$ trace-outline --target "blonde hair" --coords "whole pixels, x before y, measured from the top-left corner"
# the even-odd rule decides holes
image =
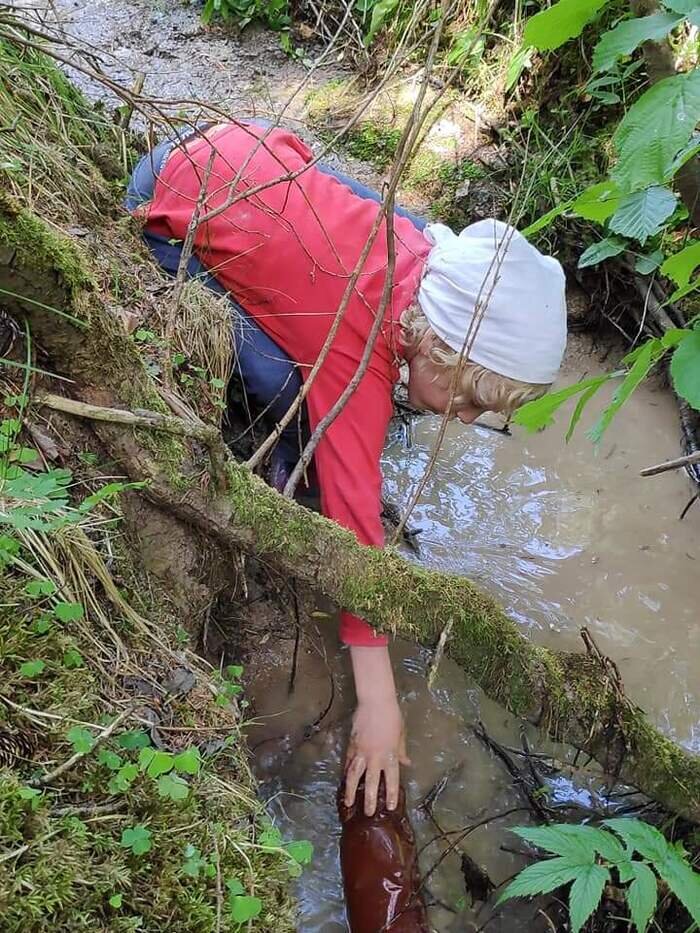
[[[453,404],[458,411],[460,405],[473,404],[485,410],[504,413],[509,416],[524,403],[541,397],[549,389],[549,384],[532,384],[513,379],[496,373],[477,363],[467,360],[460,360],[460,353],[452,349],[434,333],[426,317],[416,302],[403,312],[400,319],[402,344],[408,349],[416,350],[429,333],[431,341],[428,353],[430,360],[445,370],[450,378],[454,369],[461,366]]]

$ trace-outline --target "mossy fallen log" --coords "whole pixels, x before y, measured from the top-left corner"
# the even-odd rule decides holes
[[[206,450],[181,438],[107,422],[94,422],[94,432],[131,479],[148,482],[141,494],[225,550],[240,549],[263,558],[278,570],[311,584],[343,607],[367,618],[375,626],[433,646],[448,621],[453,622],[446,652],[495,700],[513,713],[538,724],[553,737],[582,749],[597,759],[607,772],[635,785],[673,811],[700,821],[700,760],[661,733],[624,694],[615,665],[592,650],[581,654],[553,651],[532,644],[494,599],[465,578],[415,567],[390,549],[382,551],[361,546],[350,532],[278,495],[248,470],[232,461],[226,464],[224,484],[202,481],[210,468]],[[35,342],[43,348],[56,372],[72,380],[70,395],[83,401],[108,407],[163,410],[163,403],[133,341],[120,328],[94,283],[90,254],[69,237],[5,198],[0,198],[0,284],[4,304],[14,316],[28,320]],[[136,247],[125,239],[124,255]]]

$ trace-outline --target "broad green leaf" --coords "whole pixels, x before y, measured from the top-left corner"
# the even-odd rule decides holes
[[[647,275],[659,268],[664,258],[663,253],[659,248],[647,254],[637,256],[635,262],[635,271],[642,275]]]
[[[587,248],[581,256],[578,263],[578,268],[584,268],[595,265],[607,259],[618,255],[626,249],[627,245],[626,241],[618,237],[608,237]]]
[[[627,891],[627,899],[631,918],[638,933],[645,933],[649,922],[654,913],[657,902],[658,890],[656,877],[650,868],[643,862],[635,861],[630,863],[632,873],[634,878]]]
[[[84,608],[80,603],[72,603],[62,602],[56,604],[53,610],[57,618],[62,622],[77,621],[83,618],[85,613]]]
[[[230,900],[230,906],[231,916],[234,922],[239,923],[243,923],[259,915],[262,908],[262,903],[260,899],[256,897],[248,895],[235,895]]]
[[[115,909],[118,909],[122,906],[123,896],[122,894],[115,894],[110,897],[108,902],[111,907]]]
[[[641,382],[645,379],[653,365],[657,362],[663,351],[655,340],[649,340],[642,348],[620,386],[616,390],[610,403],[603,411],[599,418],[587,434],[594,444],[599,443],[614,417]]]
[[[226,885],[231,896],[235,896],[240,895],[245,893],[245,889],[239,879],[235,878],[231,878],[226,880]]]
[[[139,766],[141,770],[146,772],[151,778],[155,779],[171,771],[174,765],[174,757],[169,753],[147,747],[142,749],[139,756]]]
[[[129,750],[141,749],[150,745],[150,738],[146,733],[141,730],[132,730],[122,733],[118,738],[118,744],[123,748]]]
[[[696,0],[663,0],[663,5],[668,9],[680,14],[688,17],[694,25],[698,25],[695,19],[700,11],[700,3]]]
[[[19,672],[23,677],[34,678],[42,673],[45,668],[45,661],[38,659],[25,662],[19,667]]]
[[[688,143],[700,118],[700,68],[686,73],[674,75],[655,84],[641,96],[627,112],[619,125],[613,139],[619,157],[611,176],[624,190],[633,191],[653,185],[664,184],[669,177],[674,160],[680,150]]]
[[[524,896],[530,896],[547,893],[573,880],[590,864],[576,859],[561,857],[554,857],[531,865],[522,870],[509,884],[498,899],[498,904],[513,897]]]
[[[275,827],[269,827],[262,832],[257,840],[260,846],[272,848],[279,848],[282,844],[282,837],[280,831]]]
[[[682,21],[684,17],[666,12],[659,12],[652,15],[625,20],[604,34],[595,47],[592,62],[594,71],[607,71],[614,67],[620,57],[629,55],[645,41],[662,39],[676,26]]]
[[[696,924],[700,924],[700,875],[669,845],[669,853],[667,858],[653,861],[656,869],[661,877],[684,906]]]
[[[700,240],[696,240],[677,253],[667,258],[660,268],[661,273],[674,281],[677,286],[681,287],[688,284],[693,273],[700,263]]]
[[[123,766],[123,760],[119,755],[112,751],[107,749],[101,749],[97,755],[99,763],[105,765],[109,770],[117,771]]]
[[[619,205],[620,199],[620,192],[614,182],[608,180],[591,186],[575,199],[571,207],[572,213],[584,219],[602,223],[615,213]]]
[[[174,757],[173,764],[175,769],[180,772],[195,775],[199,773],[201,762],[201,756],[198,748],[193,746],[181,752]]]
[[[578,394],[585,391],[594,386],[598,388],[614,376],[620,374],[607,374],[602,376],[592,377],[557,391],[548,393],[539,399],[529,402],[517,409],[512,418],[513,423],[518,424],[530,432],[541,430],[553,423],[553,415],[566,401]]]
[[[189,793],[189,787],[186,781],[177,775],[166,773],[159,776],[157,783],[157,787],[159,796],[169,798],[175,801],[185,800]]]
[[[617,210],[610,220],[609,227],[612,232],[634,238],[644,244],[648,238],[658,232],[675,209],[677,202],[676,195],[666,187],[654,186],[628,195],[621,200]]]
[[[605,825],[614,830],[625,842],[629,848],[637,852],[644,857],[653,861],[666,858],[670,848],[664,836],[654,827],[640,820],[629,818],[613,818],[604,821]]]
[[[151,833],[149,829],[140,823],[134,827],[123,830],[120,841],[120,845],[125,848],[130,849],[134,855],[141,855],[147,853],[152,848]]]
[[[560,0],[554,5],[530,18],[525,27],[523,38],[524,45],[533,46],[541,50],[553,50],[580,34],[587,23],[591,21],[605,5],[608,0]]]
[[[605,884],[610,878],[610,874],[607,868],[597,864],[592,864],[581,868],[575,879],[570,891],[569,902],[569,909],[571,928],[572,933],[579,933],[585,923],[597,906],[601,898]]]
[[[675,350],[671,359],[670,369],[675,391],[681,396],[696,410],[700,410],[700,330],[692,330]]]
[[[95,739],[87,729],[77,726],[70,729],[66,735],[68,741],[72,744],[73,748],[76,753],[85,754],[89,753],[95,745]]]
[[[109,792],[113,794],[123,793],[128,790],[130,786],[139,773],[138,768],[136,764],[125,764],[112,777],[109,782],[108,787]]]
[[[29,596],[36,597],[47,595],[53,595],[56,591],[56,587],[52,580],[46,579],[40,579],[36,580],[33,580],[26,584],[25,591]]]
[[[586,862],[595,862],[595,850],[586,838],[585,827],[573,825],[553,825],[544,827],[517,827],[512,830],[519,836],[534,845],[550,853],[561,856],[573,858]]]
[[[301,865],[305,865],[311,862],[313,855],[313,847],[312,843],[306,840],[298,840],[288,843],[285,847],[286,851],[293,860]]]

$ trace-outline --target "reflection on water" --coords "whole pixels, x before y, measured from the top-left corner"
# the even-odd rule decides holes
[[[567,447],[563,441],[564,424],[532,438],[516,430],[512,438],[477,426],[450,425],[443,453],[410,523],[420,529],[421,562],[469,576],[496,595],[533,639],[553,647],[580,649],[579,629],[587,625],[600,647],[618,662],[630,694],[662,728],[699,752],[700,621],[694,572],[700,560],[698,515],[677,522],[691,491],[681,473],[643,480],[638,470],[677,452],[676,414],[666,393],[643,388],[596,453],[581,431]],[[286,833],[312,838],[318,852],[299,892],[304,933],[345,930],[338,864],[335,794],[353,699],[346,655],[327,626],[314,638],[323,642],[336,685],[336,699],[318,734],[303,742],[303,725],[313,721],[328,702],[328,678],[317,650],[304,652],[295,693],[287,697],[286,675],[274,670],[258,677],[253,689],[257,713],[277,715],[257,726],[252,737],[288,736],[259,746],[256,758],[265,793]],[[438,831],[417,805],[447,772],[452,774],[433,811],[442,829],[455,829],[524,805],[501,763],[474,737],[473,724],[483,720],[489,733],[511,747],[520,747],[519,724],[491,702],[451,662],[443,662],[432,690],[426,686],[427,653],[399,640],[392,649],[408,730],[412,767],[404,773],[419,845],[430,843]],[[469,908],[458,858],[452,855],[427,881],[433,927],[440,932],[474,931],[491,916],[492,906]],[[412,449],[406,451],[400,430],[390,433],[383,463],[386,497],[401,507],[425,468],[439,422],[425,417],[416,424]],[[524,865],[517,839],[505,831],[528,816],[520,812],[491,820],[464,840],[464,849],[499,884]],[[546,777],[551,805],[578,804],[578,818],[605,805],[605,790],[596,775],[564,772]],[[538,930],[531,906],[519,904],[504,911],[488,924],[488,933]],[[427,872],[445,848],[433,842],[421,855],[422,871]],[[531,747],[547,750],[545,739],[530,732]]]

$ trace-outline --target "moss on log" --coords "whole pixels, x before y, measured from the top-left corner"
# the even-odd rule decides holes
[[[366,617],[374,626],[433,646],[448,619],[454,623],[446,652],[493,698],[513,713],[538,724],[554,738],[574,745],[593,755],[608,772],[634,784],[675,812],[700,821],[700,760],[659,732],[624,695],[615,665],[596,654],[559,653],[532,644],[493,598],[464,578],[414,567],[390,549],[382,551],[361,546],[350,532],[278,495],[245,468],[230,461],[223,490],[212,483],[194,482],[208,470],[205,452],[183,441],[101,421],[92,429],[133,480],[148,480],[143,495],[226,550],[240,548],[267,560],[281,571],[309,583],[347,609]],[[71,394],[85,401],[115,407],[159,408],[162,404],[135,345],[112,318],[103,297],[94,289],[90,257],[65,235],[6,199],[0,201],[0,282],[9,311],[28,320],[36,341],[44,348],[57,372],[72,379]],[[80,320],[52,313],[49,304]],[[125,241],[124,255],[135,246]]]

